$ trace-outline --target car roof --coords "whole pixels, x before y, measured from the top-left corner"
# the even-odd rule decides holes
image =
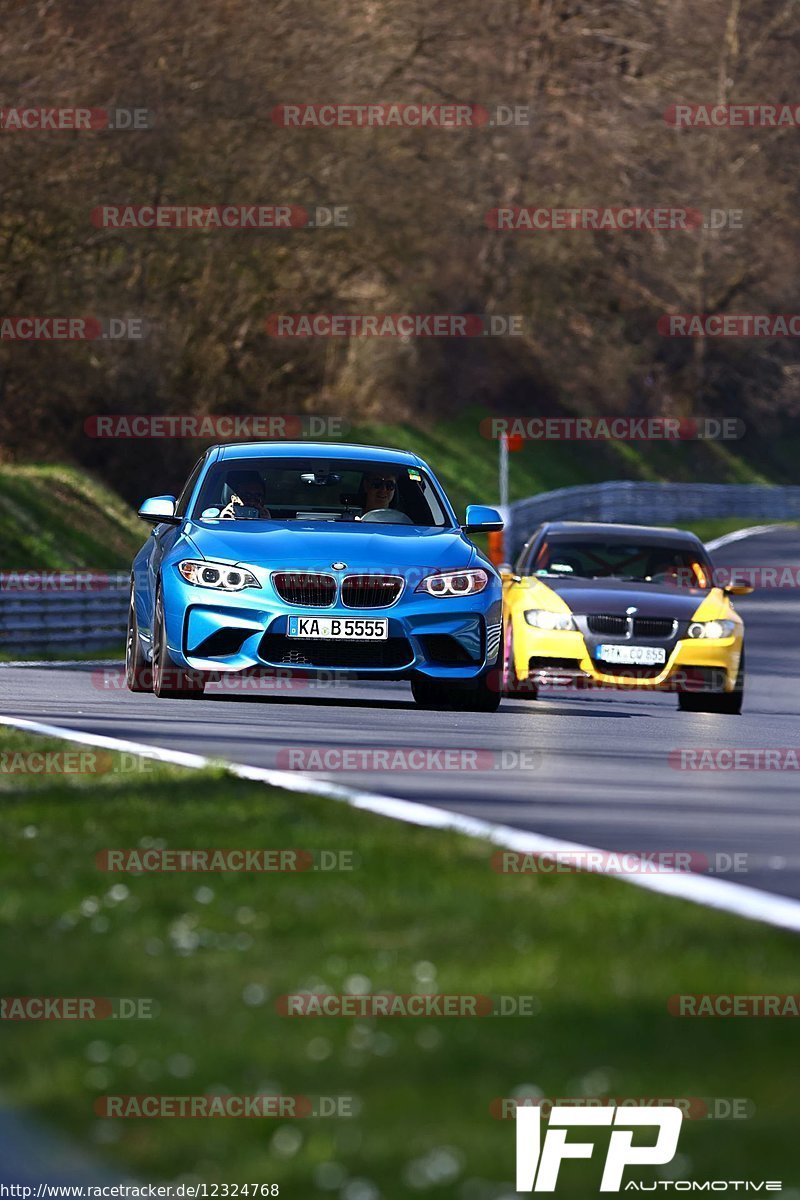
[[[649,541],[696,546],[701,540],[691,531],[671,527],[610,523],[569,521],[551,521],[544,523],[542,528],[549,534],[562,534],[575,536],[602,537],[611,540],[627,541],[644,537]]]
[[[376,457],[385,462],[411,466],[425,466],[424,461],[412,452],[394,448],[337,442],[330,443],[303,441],[240,442],[220,445],[210,449],[220,451],[217,461],[241,458],[297,458],[348,459],[358,461],[374,461]]]

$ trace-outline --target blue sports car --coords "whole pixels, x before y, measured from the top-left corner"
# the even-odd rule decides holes
[[[165,697],[201,697],[206,681],[225,672],[292,673],[374,679],[409,679],[416,702],[425,707],[494,712],[500,700],[498,661],[502,640],[501,577],[470,539],[470,533],[502,529],[501,517],[492,509],[470,504],[460,525],[443,490],[426,463],[410,452],[353,445],[285,442],[223,445],[210,448],[195,466],[178,498],[163,495],[145,500],[138,514],[154,528],[133,562],[126,660],[127,687]]]

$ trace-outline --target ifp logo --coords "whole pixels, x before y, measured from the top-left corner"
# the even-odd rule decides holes
[[[565,1159],[591,1158],[594,1148],[592,1142],[567,1142],[568,1129],[572,1126],[613,1126],[600,1187],[600,1192],[617,1192],[621,1189],[623,1172],[626,1166],[655,1165],[670,1163],[676,1153],[683,1114],[678,1106],[666,1106],[651,1110],[612,1106],[600,1108],[588,1108],[573,1106],[553,1106],[543,1144],[541,1134],[541,1110],[537,1107],[519,1107],[516,1116],[517,1192],[554,1192],[561,1163]],[[653,1145],[633,1146],[634,1130],[643,1126],[656,1126],[659,1133]]]

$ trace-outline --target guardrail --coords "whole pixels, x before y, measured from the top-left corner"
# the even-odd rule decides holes
[[[0,652],[7,655],[41,652],[79,652],[83,649],[119,646],[124,641],[127,624],[129,573],[86,572],[77,573],[63,572],[6,572],[0,575]]]
[[[779,521],[800,519],[800,486],[776,486],[741,484],[675,483],[627,481],[612,481],[604,483],[563,488],[512,503],[508,508],[505,538],[505,556],[512,562],[540,522],[551,520],[581,520],[620,523],[666,525],[709,518],[749,518],[755,521],[773,520]]]

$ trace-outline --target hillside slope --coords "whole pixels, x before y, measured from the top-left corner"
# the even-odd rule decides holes
[[[61,466],[18,466],[0,465],[0,570],[68,570],[85,568],[125,570],[143,540],[146,530],[125,502],[111,490],[76,468]]]
[[[126,569],[148,531],[123,498],[77,467],[44,465],[0,466],[0,570]],[[612,479],[669,480],[694,479],[721,482],[761,483],[770,481],[723,443],[606,443],[527,442],[521,451],[510,456],[509,487],[511,501],[558,488]],[[444,485],[460,516],[468,503],[498,504],[498,444],[481,436],[474,413],[466,413],[456,420],[426,429],[400,424],[371,424],[350,428],[346,439],[360,443],[412,449],[428,461]],[[155,493],[178,493],[185,477],[182,465],[167,472],[163,466],[146,488]],[[733,518],[730,522],[707,524],[709,532],[722,532],[743,523]],[[145,497],[141,487],[132,502],[136,503]]]

